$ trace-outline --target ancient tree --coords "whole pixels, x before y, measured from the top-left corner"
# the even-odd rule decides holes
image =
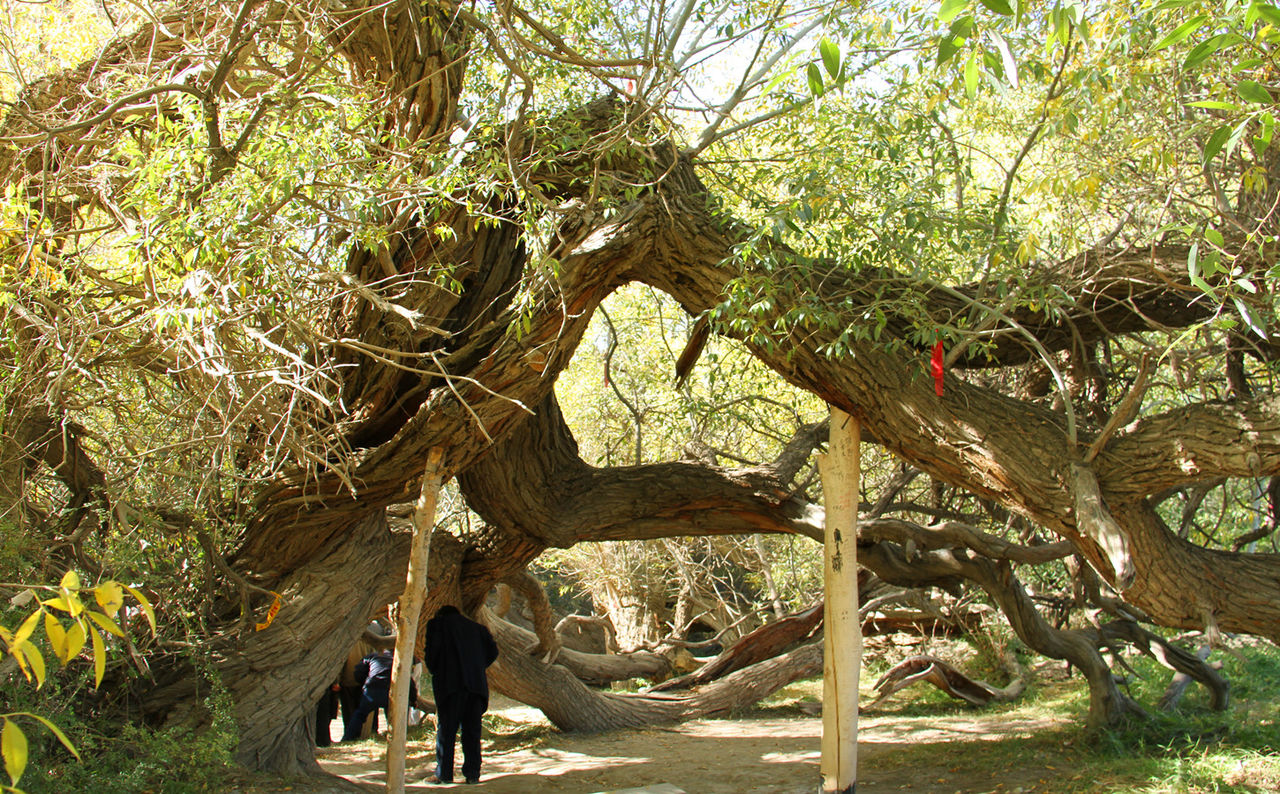
[[[431,449],[484,526],[433,535],[427,611],[449,599],[473,609],[544,550],[591,540],[766,532],[816,534],[822,515],[793,487],[795,449],[757,467],[725,468],[694,461],[596,468],[581,459],[552,393],[601,302],[627,283],[652,285],[701,320],[682,364],[687,373],[708,333],[737,340],[788,382],[859,418],[873,442],[913,468],[1057,536],[1063,546],[1011,544],[965,527],[871,520],[862,525],[860,558],[883,579],[909,585],[964,580],[985,588],[1031,647],[1074,662],[1091,678],[1096,720],[1125,711],[1097,650],[1105,637],[1048,626],[1012,575],[1014,562],[1076,554],[1110,597],[1153,624],[1280,637],[1280,559],[1245,549],[1275,527],[1272,519],[1238,547],[1171,525],[1170,498],[1193,508],[1208,490],[1280,476],[1280,409],[1272,392],[1272,241],[1278,184],[1267,123],[1228,94],[1266,103],[1270,60],[1232,70],[1242,56],[1229,41],[1187,56],[1197,37],[1150,47],[1123,78],[1105,72],[1128,33],[1155,38],[1180,24],[1177,8],[1140,22],[1109,6],[1091,10],[1119,35],[1081,47],[1091,28],[1079,9],[1021,21],[978,5],[944,19],[779,3],[764,12],[747,3],[601,8],[348,0],[304,7],[285,0],[184,0],[138,13],[108,2],[100,46],[44,73],[13,75],[0,134],[4,347],[2,515],[51,568],[125,566],[130,575],[185,583],[170,598],[200,605],[202,647],[236,702],[242,763],[271,770],[314,770],[305,718],[368,619],[402,587],[409,539],[388,529],[387,509],[412,495]],[[200,683],[187,658],[158,646],[138,701],[152,722],[200,721]],[[605,726],[717,708],[729,688],[621,704],[588,692],[574,710]],[[557,714],[530,683],[563,671],[531,655],[507,655],[498,685]],[[144,527],[170,548],[115,557],[120,541]],[[919,56],[937,83],[906,79],[899,62]],[[729,675],[772,683],[770,669],[752,666]],[[793,670],[813,664],[814,645],[800,645]],[[173,570],[181,553],[199,575]]]

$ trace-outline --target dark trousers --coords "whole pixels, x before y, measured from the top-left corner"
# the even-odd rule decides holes
[[[362,698],[362,686],[342,686],[339,692],[339,697],[344,728],[344,737],[353,731],[350,726]],[[357,735],[361,732],[358,726],[355,730]]]
[[[464,691],[442,695],[436,692],[437,722],[437,734],[436,747],[437,763],[436,776],[443,781],[453,781],[455,744],[460,727],[464,760],[462,770],[464,779],[479,779],[481,762],[481,718],[487,709],[488,697]]]
[[[326,747],[331,744],[330,731],[330,722],[337,715],[338,707],[337,693],[331,690],[326,690],[321,696],[317,706],[316,715],[316,745],[320,747]]]
[[[359,739],[361,727],[370,714],[380,708],[387,714],[389,689],[365,687],[362,692],[361,700],[351,720],[344,727],[343,741],[350,741]]]

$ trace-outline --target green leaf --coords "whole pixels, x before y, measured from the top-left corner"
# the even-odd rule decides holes
[[[1198,275],[1193,275],[1188,279],[1193,285],[1216,300],[1217,298],[1216,291],[1202,278]]]
[[[1265,150],[1270,144],[1272,140],[1274,132],[1274,117],[1269,113],[1263,113],[1260,117],[1262,131],[1260,135],[1253,138],[1254,144],[1259,151]]]
[[[1015,91],[1019,86],[1017,62],[1006,40],[997,32],[989,29],[988,34],[993,41],[1000,55],[1006,80]]]
[[[938,16],[939,21],[945,24],[949,22],[953,19],[963,10],[969,6],[970,0],[943,0]]]
[[[1269,91],[1258,82],[1251,80],[1241,80],[1237,85],[1235,89],[1237,94],[1247,101],[1262,104],[1271,104],[1273,99]]]
[[[956,37],[950,36],[945,36],[939,40],[938,52],[936,61],[937,65],[942,65],[951,59],[959,50]]]
[[[1257,18],[1261,17],[1269,23],[1276,26],[1280,26],[1280,9],[1273,5],[1267,3],[1255,2],[1250,7],[1246,17],[1246,24],[1252,24]]]
[[[1056,7],[1050,11],[1050,18],[1053,29],[1053,37],[1057,39],[1061,45],[1065,47],[1069,42],[1073,26],[1070,16],[1064,8],[1060,7]]]
[[[965,64],[964,71],[965,90],[967,97],[972,100],[976,97],[980,72],[980,65],[975,52],[969,56]]]
[[[1248,128],[1250,123],[1249,119],[1242,121],[1232,130],[1231,134],[1228,138],[1224,149],[1225,155],[1228,159],[1231,157]]]
[[[1013,16],[1013,9],[1006,0],[980,0],[981,4],[993,12],[1006,16]]]
[[[1201,100],[1187,103],[1188,106],[1209,109],[1213,109],[1231,111],[1240,111],[1240,106],[1235,104],[1222,101],[1212,100]]]
[[[1176,28],[1162,39],[1152,48],[1153,52],[1172,46],[1184,40],[1204,25],[1208,18],[1205,14],[1198,14]]]
[[[949,28],[949,32],[952,36],[964,39],[969,38],[973,33],[975,26],[975,19],[973,15],[968,14],[959,18],[952,22]]]
[[[1219,51],[1240,42],[1240,37],[1234,34],[1219,34],[1208,39],[1195,46],[1188,54],[1183,63],[1183,69],[1190,71]]]
[[[824,82],[820,71],[815,63],[810,63],[807,68],[807,80],[811,93],[816,97],[821,97],[825,91]]]
[[[1165,0],[1152,9],[1152,13],[1184,7],[1197,0]]]
[[[819,48],[824,66],[829,75],[834,79],[838,76],[840,67],[840,54],[838,46],[824,37],[820,43]]]
[[[1260,338],[1267,339],[1267,334],[1264,325],[1251,307],[1240,299],[1233,297],[1233,302],[1242,317],[1251,330],[1253,330]]]
[[[1218,155],[1231,133],[1231,129],[1227,124],[1216,129],[1211,133],[1204,146],[1204,152],[1203,163],[1207,164],[1213,160]]]
[[[4,718],[3,728],[0,728],[0,752],[3,756],[4,765],[12,783],[15,787],[24,772],[28,759],[28,743],[26,737],[14,721]]]

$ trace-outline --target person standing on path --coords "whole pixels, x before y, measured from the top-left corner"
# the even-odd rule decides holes
[[[432,687],[437,709],[436,772],[426,780],[433,783],[451,783],[453,779],[455,744],[460,727],[464,760],[462,770],[467,783],[479,782],[481,759],[481,718],[488,706],[488,688],[486,670],[498,657],[498,649],[489,630],[484,626],[463,616],[455,606],[445,605],[428,621],[425,633],[425,661],[432,678]]]

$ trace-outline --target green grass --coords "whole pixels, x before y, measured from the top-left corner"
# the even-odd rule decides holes
[[[859,718],[866,731],[892,730],[904,737],[889,754],[869,754],[859,778],[910,769],[915,780],[936,780],[939,790],[1051,792],[1057,794],[1196,794],[1211,792],[1250,794],[1280,791],[1280,650],[1267,643],[1247,643],[1240,652],[1243,659],[1217,651],[1213,658],[1224,660],[1223,673],[1232,685],[1232,702],[1226,712],[1210,712],[1203,689],[1193,684],[1178,708],[1169,714],[1154,710],[1171,672],[1142,656],[1126,660],[1140,675],[1127,689],[1149,712],[1149,719],[1135,718],[1118,727],[1090,734],[1085,728],[1088,706],[1088,688],[1078,675],[1066,681],[1038,677],[1018,701],[979,709],[963,705],[928,685],[919,685],[900,692],[874,712]],[[801,703],[821,703],[822,680],[814,679],[791,684],[755,706],[729,716],[736,718],[802,716]],[[864,671],[861,682],[863,703],[875,699],[871,687],[877,676]],[[935,739],[932,729],[959,724],[965,728]]]

